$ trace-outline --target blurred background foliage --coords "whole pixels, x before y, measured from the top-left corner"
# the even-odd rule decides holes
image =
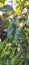
[[[11,2],[11,5],[7,3],[7,4],[5,4],[6,0],[0,0],[0,2],[1,4],[0,4],[1,6],[0,6],[0,65],[29,65],[29,0],[15,0],[14,2],[13,0],[8,1],[9,3]],[[3,5],[1,5],[2,3]],[[16,6],[14,6],[16,4]],[[14,7],[16,8],[14,9]],[[16,3],[14,4],[14,3]],[[13,7],[14,6],[14,7]]]
[[[5,0],[0,0],[0,2],[4,4]]]

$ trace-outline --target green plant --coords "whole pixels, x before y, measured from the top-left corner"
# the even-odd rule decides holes
[[[9,12],[9,16],[5,18],[5,19],[4,23],[6,20],[9,20],[10,12],[10,10],[12,15],[13,13],[13,16],[11,20],[9,26],[8,24],[7,32],[7,36],[5,41],[4,39],[3,43],[1,40],[0,45],[0,65],[29,65],[29,21],[28,23],[29,17],[28,19],[29,13],[29,4],[27,4],[29,1],[27,0],[22,0],[24,1],[20,0],[17,0],[17,4],[18,2],[16,10],[14,11],[12,6],[8,5],[4,6],[1,8],[0,9],[2,11],[8,12],[6,13],[8,14]],[[27,8],[27,12],[24,13],[24,9]],[[8,10],[7,11],[7,9],[8,9]]]

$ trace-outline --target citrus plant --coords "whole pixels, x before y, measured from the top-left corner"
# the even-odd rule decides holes
[[[6,36],[3,37],[3,36],[1,37],[2,41],[0,41],[0,65],[29,65],[29,0],[15,0],[17,4],[16,9],[14,10],[13,7],[9,5],[5,5],[4,6],[0,8],[0,11],[4,12],[4,15],[2,15],[2,24],[0,24],[0,25],[2,25],[2,28],[1,29],[4,28],[2,31],[6,32],[6,31],[4,31],[6,29],[7,30]],[[6,16],[6,13],[7,13],[7,16]],[[8,21],[9,21],[9,24],[8,24]],[[9,25],[7,26],[7,24]],[[0,30],[1,33],[1,30]],[[3,17],[5,17],[3,18]],[[8,27],[6,28],[6,27]],[[1,21],[0,21],[1,22]],[[6,23],[7,22],[7,23]],[[3,25],[4,25],[4,26]],[[4,34],[4,33],[3,33]],[[5,37],[5,38],[4,38]]]

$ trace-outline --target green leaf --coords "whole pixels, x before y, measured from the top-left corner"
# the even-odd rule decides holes
[[[15,15],[12,19],[12,20],[9,25],[8,28],[7,34],[8,38],[14,38],[17,26],[16,26],[18,21],[18,17],[16,16]]]
[[[19,27],[16,31],[15,38],[14,36],[15,40],[20,38],[24,38],[25,36],[25,35],[24,31],[20,28]]]
[[[16,0],[17,2],[21,2],[21,0]]]
[[[5,11],[6,12],[11,11],[12,12],[13,11],[13,7],[9,5],[7,5],[3,6],[1,9],[0,7],[0,11]]]
[[[16,65],[18,63],[19,59],[17,59],[17,57],[13,58],[11,61],[11,65]]]

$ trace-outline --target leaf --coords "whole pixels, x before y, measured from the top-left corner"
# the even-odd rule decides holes
[[[0,11],[5,11],[6,12],[11,11],[12,12],[13,11],[13,7],[9,5],[7,5],[3,6],[1,9],[0,7]]]
[[[24,38],[25,36],[25,34],[23,28],[25,26],[26,22],[25,23],[26,19],[23,18],[22,22],[18,28],[17,27],[16,33],[14,38],[15,40],[20,38]]]
[[[14,38],[17,26],[16,26],[18,21],[18,17],[16,16],[15,15],[12,19],[12,20],[9,25],[8,28],[7,34],[8,38]]]
[[[11,65],[16,65],[18,63],[19,59],[17,59],[17,57],[13,58],[11,61]]]
[[[16,33],[14,39],[16,40],[22,38],[26,37],[25,36],[25,35],[24,31],[20,28],[19,27],[16,31]]]
[[[17,15],[19,12],[20,14],[21,9],[22,9],[20,5],[19,7],[17,7],[15,11]]]
[[[15,0],[20,3],[22,1],[20,0]]]

